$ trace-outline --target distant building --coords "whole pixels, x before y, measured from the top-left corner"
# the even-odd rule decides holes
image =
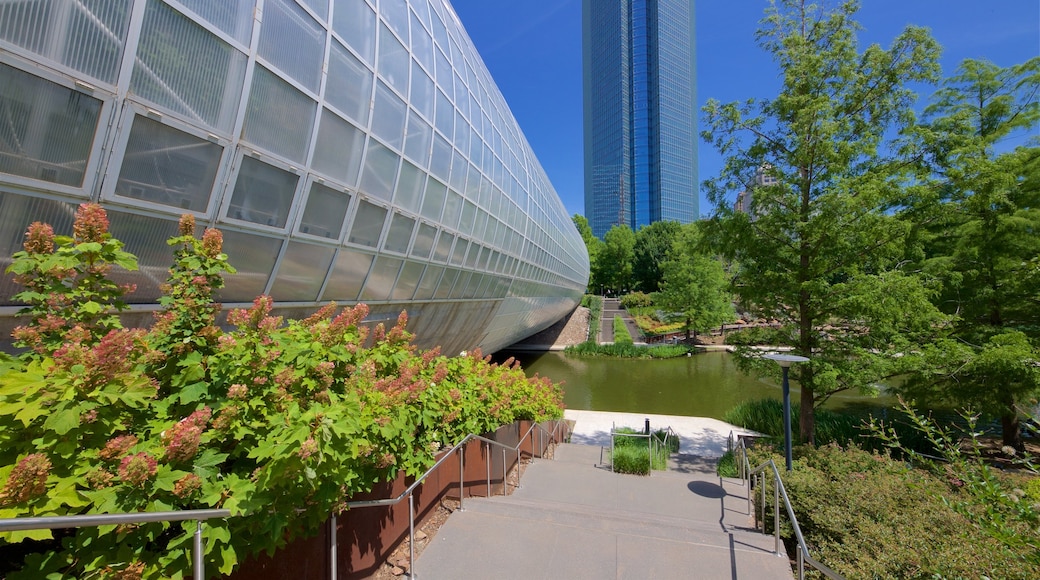
[[[771,172],[772,166],[769,164],[763,164],[756,171],[753,181],[746,190],[742,191],[738,194],[734,204],[734,211],[751,215],[753,221],[762,215],[758,208],[754,206],[754,191],[759,188],[775,185],[779,183],[778,178]]]
[[[698,216],[698,194],[695,51],[695,13],[693,0],[623,0],[619,2],[583,0],[583,60],[585,171],[585,214],[595,235],[602,238],[613,225],[628,224],[633,230],[657,221],[693,222]]]

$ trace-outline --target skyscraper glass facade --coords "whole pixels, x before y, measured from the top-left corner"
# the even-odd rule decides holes
[[[494,351],[554,323],[578,304],[588,279],[588,258],[584,244],[463,27],[447,0],[23,0],[0,3],[0,273],[32,221],[50,222],[59,233],[70,233],[72,215],[79,202],[97,201],[108,209],[112,230],[140,260],[140,270],[119,275],[138,290],[128,298],[142,311],[154,307],[173,255],[164,240],[176,233],[179,214],[192,213],[200,225],[220,227],[236,274],[228,276],[219,300],[232,306],[267,292],[285,312],[331,301],[370,304],[372,322],[392,321],[405,309],[423,346],[442,345],[447,353],[477,347]],[[0,329],[12,324],[18,289],[10,275],[0,274]]]
[[[694,18],[693,0],[626,0],[619,2],[583,1],[583,36],[585,175],[585,212],[595,235],[602,237],[612,226],[625,223],[633,229],[661,220],[689,223],[698,217],[698,198]]]

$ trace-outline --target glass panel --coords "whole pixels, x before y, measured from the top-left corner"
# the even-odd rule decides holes
[[[223,232],[224,242],[224,252],[229,256],[229,260],[238,271],[234,274],[225,276],[225,287],[217,292],[217,299],[222,302],[250,302],[257,296],[264,292],[282,243],[280,239],[226,230]]]
[[[306,5],[316,13],[320,19],[327,20],[328,16],[328,0],[301,0]]]
[[[433,248],[434,241],[437,233],[437,228],[425,223],[420,223],[418,231],[412,250],[412,256],[424,259],[428,259]]]
[[[312,163],[314,169],[340,181],[350,187],[356,187],[364,148],[364,133],[328,109],[323,109]]]
[[[461,197],[453,190],[449,190],[445,203],[445,209],[442,222],[446,227],[457,229],[463,201]]]
[[[378,256],[366,280],[361,296],[361,300],[376,300],[380,301],[389,299],[391,291],[403,264],[403,260],[384,256]]]
[[[413,14],[411,17],[411,33],[410,42],[412,54],[421,62],[428,71],[433,72],[434,49],[432,38],[426,30],[419,22],[418,18]],[[424,5],[426,2],[420,2],[413,6],[418,10],[422,9],[417,5]]]
[[[463,264],[465,256],[469,243],[466,239],[459,238],[455,246],[451,259],[451,264],[457,266]]]
[[[166,282],[173,259],[173,249],[165,242],[171,237],[179,235],[178,220],[162,219],[108,210],[110,231],[113,236],[123,242],[125,250],[134,254],[138,259],[138,271],[130,272],[117,267],[110,271],[108,277],[118,284],[131,284],[136,286],[136,290],[125,297],[128,303],[145,303],[157,301],[162,294],[160,285]]]
[[[368,194],[388,201],[392,199],[394,182],[397,173],[399,157],[392,151],[373,140],[369,140],[364,173],[361,184],[361,191]]]
[[[432,120],[434,116],[435,94],[434,83],[420,67],[416,61],[412,61],[411,89],[409,99],[410,104],[422,112],[426,118]]]
[[[376,18],[375,14],[363,0],[335,0],[333,23],[333,30],[341,36],[364,60],[370,64],[374,63],[375,31]]]
[[[454,150],[453,155],[451,175],[449,183],[452,189],[459,191],[464,191],[468,165],[468,162],[460,151]]]
[[[445,185],[431,177],[427,181],[427,187],[423,201],[421,215],[439,223],[443,210],[447,189]]]
[[[272,166],[250,157],[243,157],[227,215],[229,218],[242,220],[278,228],[284,228],[299,179],[297,175]]]
[[[413,212],[418,212],[419,208],[419,204],[426,180],[426,174],[407,161],[403,161],[402,163],[394,200],[395,205]]]
[[[453,75],[450,63],[444,53],[440,50],[436,50],[435,55],[436,65],[435,78],[437,85],[449,95],[453,95]]]
[[[291,0],[265,0],[263,17],[258,50],[258,54],[299,82],[314,93],[318,93],[324,55],[325,32],[323,27]]]
[[[338,42],[334,41],[331,48],[329,62],[329,70],[326,82],[325,100],[364,127],[368,125],[369,109],[372,92],[373,73],[359,60]]]
[[[432,128],[413,111],[410,111],[406,134],[405,149],[405,154],[423,167],[427,167],[429,162],[432,132]]]
[[[135,116],[115,189],[115,195],[144,200],[194,212],[206,212],[223,151],[223,147],[142,116]]]
[[[75,187],[83,186],[85,173],[98,123],[102,102],[93,98],[0,63],[0,172]]]
[[[403,139],[407,109],[405,103],[380,81],[376,89],[372,125],[372,132],[398,151],[403,150]]]
[[[323,300],[355,301],[358,297],[373,260],[373,256],[346,249],[340,249],[337,256],[331,275],[322,296]]]
[[[474,269],[476,268],[481,249],[479,245],[475,243],[472,243],[468,254],[466,258],[466,262],[465,264],[467,268]]]
[[[233,48],[205,29],[161,2],[148,2],[130,86],[131,92],[162,107],[229,133],[236,119],[247,61],[246,55]]]
[[[474,237],[484,239],[485,235],[485,231],[489,215],[482,209],[478,211],[474,229],[473,232]]]
[[[312,301],[316,299],[331,265],[336,248],[296,242],[290,242],[279,265],[275,280],[270,292],[273,299],[277,301]]]
[[[352,224],[348,240],[348,242],[370,247],[377,247],[382,232],[387,213],[387,209],[372,204],[363,200],[360,203]]]
[[[380,14],[397,34],[401,39],[408,39],[408,15],[407,6],[404,0],[381,0],[380,5]]]
[[[463,206],[462,216],[458,228],[463,234],[472,235],[476,211],[475,205],[469,201],[465,201]]]
[[[347,193],[335,190],[319,183],[312,183],[303,215],[299,227],[301,233],[332,239],[339,239],[343,224],[352,196]]]
[[[250,41],[253,19],[253,9],[255,0],[224,0],[220,2],[214,2],[210,0],[179,0],[183,5],[208,21],[241,43],[247,45]]]
[[[82,0],[75,2],[64,0],[38,0],[31,2],[0,1],[0,39],[6,41],[107,83],[116,83],[125,43],[132,0]]]
[[[427,300],[432,299],[438,286],[444,267],[429,265],[426,268],[412,300]]]
[[[415,225],[415,220],[404,215],[395,213],[393,216],[387,238],[384,244],[384,249],[390,251],[398,253],[406,253],[410,242],[412,233]]]
[[[439,262],[447,262],[455,236],[445,231],[442,231],[439,236],[434,257],[435,260]]]
[[[409,300],[416,291],[419,281],[424,271],[424,264],[413,262],[406,262],[399,276],[390,298],[393,300]]]
[[[434,136],[430,170],[432,173],[442,180],[447,181],[450,175],[450,169],[452,149],[450,145],[444,138],[438,134]]]
[[[440,283],[434,295],[434,299],[445,299],[449,297],[452,288],[458,278],[459,271],[454,269],[446,269],[444,274],[441,279]]]
[[[454,109],[447,97],[442,91],[438,90],[436,100],[436,116],[435,123],[438,130],[446,137],[450,138],[453,136],[454,120]]]
[[[263,67],[257,66],[254,70],[252,86],[243,131],[244,138],[258,145],[292,160],[302,163],[306,158],[313,121],[317,105],[314,101]]]
[[[5,272],[11,263],[10,257],[16,252],[23,250],[24,233],[33,221],[40,221],[51,225],[57,235],[72,235],[72,223],[76,208],[74,204],[36,198],[0,191],[0,231],[5,234],[0,236],[0,306],[24,305],[13,300],[12,296],[25,289],[14,283],[13,274]]]
[[[385,25],[380,25],[379,58],[377,69],[378,74],[401,94],[407,94],[408,87],[409,59],[408,52],[398,39],[393,36]]]

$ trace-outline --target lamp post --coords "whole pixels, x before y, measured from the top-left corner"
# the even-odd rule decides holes
[[[786,470],[791,472],[792,466],[792,444],[791,421],[791,409],[788,374],[790,366],[794,363],[798,363],[809,362],[808,358],[797,355],[772,353],[764,355],[764,358],[772,360],[778,363],[782,369],[783,416],[785,437],[785,452]]]

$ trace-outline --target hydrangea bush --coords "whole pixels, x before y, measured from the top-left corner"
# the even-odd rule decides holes
[[[116,314],[128,289],[111,283],[105,275],[114,266],[134,269],[136,262],[109,233],[102,208],[85,203],[77,214],[74,238],[55,237],[48,225],[33,223],[9,270],[27,290],[18,296],[28,304],[29,323],[14,332],[17,342],[28,349],[21,357],[0,356],[0,518],[77,514],[227,508],[235,517],[205,524],[207,571],[229,573],[242,558],[264,551],[269,553],[297,537],[314,533],[331,512],[345,509],[348,499],[404,472],[417,476],[432,464],[437,452],[471,432],[482,433],[519,419],[542,421],[562,415],[561,389],[544,378],[527,378],[514,361],[497,366],[478,351],[454,358],[414,347],[404,312],[392,328],[364,324],[368,309],[363,303],[346,309],[329,304],[305,320],[284,321],[271,315],[273,299],[260,295],[250,308],[227,312],[227,331],[218,326],[219,307],[212,294],[223,285],[222,274],[234,272],[221,248],[220,231],[209,229],[197,240],[191,216],[183,217],[162,304],[151,330],[121,328]],[[191,522],[12,533],[0,540],[0,561],[13,562],[8,578],[137,578],[190,576]]]

